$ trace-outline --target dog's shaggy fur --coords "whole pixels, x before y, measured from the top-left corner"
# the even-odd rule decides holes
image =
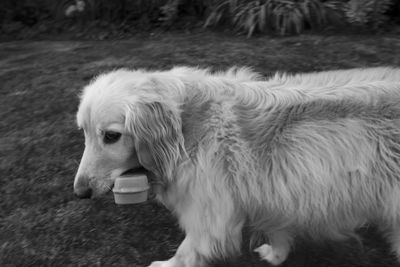
[[[264,80],[257,74],[247,69],[234,68],[226,72],[212,73],[207,70],[182,67],[162,72],[118,70],[100,76],[84,89],[78,114],[78,125],[85,130],[86,147],[74,184],[77,195],[87,195],[89,187],[97,196],[112,188],[113,180],[126,170],[143,166],[159,185],[157,192],[158,197],[177,217],[187,235],[174,257],[164,262],[154,262],[151,266],[204,266],[212,258],[236,255],[241,245],[242,227],[249,225],[256,235],[262,234],[268,237],[269,243],[256,249],[261,258],[278,265],[287,258],[294,236],[299,235],[314,239],[326,238],[339,239],[352,235],[354,230],[367,222],[376,223],[388,236],[394,252],[400,257],[400,69],[384,68],[358,69],[294,75],[278,74]],[[121,138],[110,144],[104,144],[104,136],[108,131],[122,133]]]

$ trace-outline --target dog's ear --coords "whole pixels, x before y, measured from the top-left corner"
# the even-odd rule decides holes
[[[182,128],[180,116],[178,108],[160,101],[135,101],[135,103],[129,105],[128,109],[125,115],[125,126],[129,132],[133,135],[136,150],[140,162],[145,168],[150,170],[160,177],[165,178],[169,181],[173,179],[172,174],[174,166],[176,166],[184,151],[184,141],[181,128]]]

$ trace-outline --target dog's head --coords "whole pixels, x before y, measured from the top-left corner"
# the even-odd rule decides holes
[[[172,178],[174,168],[179,160],[183,150],[183,139],[181,127],[179,104],[172,99],[173,92],[179,91],[182,85],[165,75],[158,75],[137,71],[118,70],[98,77],[83,90],[81,101],[77,115],[77,121],[79,128],[83,129],[85,137],[85,149],[74,182],[74,193],[80,197],[100,196],[112,189],[115,178],[129,172],[148,171],[162,183],[167,183]]]

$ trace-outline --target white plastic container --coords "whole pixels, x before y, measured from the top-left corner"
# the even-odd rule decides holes
[[[113,190],[115,203],[118,204],[132,204],[144,202],[148,199],[148,191],[150,187],[148,183],[147,175],[143,174],[137,174],[135,175],[125,176],[121,176],[116,179]]]

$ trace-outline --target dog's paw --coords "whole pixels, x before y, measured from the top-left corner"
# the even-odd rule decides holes
[[[184,265],[183,265],[173,257],[167,261],[157,261],[150,263],[152,264],[147,267],[184,267]]]
[[[287,253],[286,251],[282,251],[275,249],[271,246],[266,244],[264,244],[259,247],[255,249],[254,248],[254,252],[258,253],[261,259],[261,260],[265,260],[271,264],[274,265],[278,265],[285,261],[287,257]]]
[[[170,264],[169,266],[168,261],[154,261],[156,262],[152,262],[148,267],[170,267]]]

